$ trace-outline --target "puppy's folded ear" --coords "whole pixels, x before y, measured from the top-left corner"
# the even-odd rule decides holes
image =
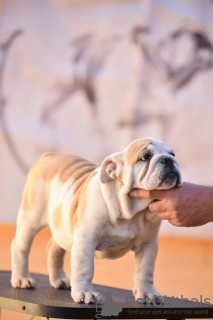
[[[121,176],[121,169],[124,164],[123,160],[122,159],[122,153],[115,153],[108,157],[104,160],[101,166],[100,178],[102,183],[107,183]]]

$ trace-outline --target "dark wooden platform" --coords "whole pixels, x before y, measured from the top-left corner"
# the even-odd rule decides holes
[[[7,271],[0,271],[0,309],[6,309],[24,313],[26,314],[49,318],[78,319],[98,319],[105,318],[115,319],[113,318],[122,319],[175,319],[198,318],[213,318],[213,305],[208,305],[200,303],[171,298],[165,298],[165,302],[164,305],[148,305],[133,303],[130,302],[133,297],[131,291],[108,287],[95,285],[96,290],[102,294],[103,298],[103,306],[88,305],[75,303],[70,296],[70,290],[56,290],[50,287],[48,277],[47,275],[31,274],[36,279],[37,289],[33,290],[24,290],[11,288],[10,279],[11,273]],[[102,309],[106,301],[105,293],[111,293],[114,303],[123,310],[116,316],[108,315],[108,317],[101,315]],[[129,305],[126,304],[126,299],[129,299]]]

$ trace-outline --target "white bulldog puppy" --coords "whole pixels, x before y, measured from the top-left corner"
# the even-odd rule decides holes
[[[134,294],[136,299],[141,298],[148,298],[160,302],[164,299],[156,290],[153,284],[154,265],[158,249],[158,233],[161,222],[157,215],[149,211],[150,200],[139,198],[129,198],[129,192],[135,188],[142,188],[147,190],[162,189],[168,189],[182,186],[181,176],[177,161],[172,151],[164,142],[150,138],[145,138],[134,141],[121,152],[112,154],[103,161],[102,165],[98,167],[84,159],[74,156],[46,153],[40,159],[30,170],[27,178],[18,215],[16,235],[12,243],[12,275],[11,282],[13,287],[25,289],[35,287],[35,281],[30,276],[28,268],[28,256],[34,236],[44,227],[49,226],[52,234],[48,252],[48,267],[50,284],[55,288],[71,288],[71,295],[75,302],[102,304],[101,294],[95,291],[92,284],[94,272],[94,257],[114,259],[122,256],[130,250],[135,252]],[[63,260],[65,251],[71,251],[71,285],[63,270]]]

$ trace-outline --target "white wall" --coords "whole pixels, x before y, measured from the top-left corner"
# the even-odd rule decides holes
[[[22,191],[28,168],[35,162],[44,151],[78,154],[98,163],[111,153],[120,150],[133,140],[140,137],[151,136],[164,140],[174,149],[182,170],[184,180],[202,184],[213,185],[213,109],[212,104],[213,93],[212,86],[213,80],[212,57],[213,35],[213,4],[209,1],[183,1],[126,1],[91,1],[45,0],[35,1],[23,0],[17,1],[8,0],[3,2],[2,26],[1,31],[0,72],[4,73],[0,81],[0,94],[3,98],[0,129],[0,222],[15,222]],[[161,232],[165,234],[212,237],[212,224],[193,229],[175,228],[165,222],[162,226]]]

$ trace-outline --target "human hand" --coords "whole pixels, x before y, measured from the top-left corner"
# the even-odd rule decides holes
[[[167,220],[175,226],[182,227],[191,227],[200,226],[212,221],[213,221],[213,187],[202,186],[190,183],[184,183],[182,187],[178,188],[174,188],[169,190],[151,190],[135,189],[131,191],[129,195],[132,197],[139,197],[156,200],[149,205],[150,212],[157,212],[159,218]]]

